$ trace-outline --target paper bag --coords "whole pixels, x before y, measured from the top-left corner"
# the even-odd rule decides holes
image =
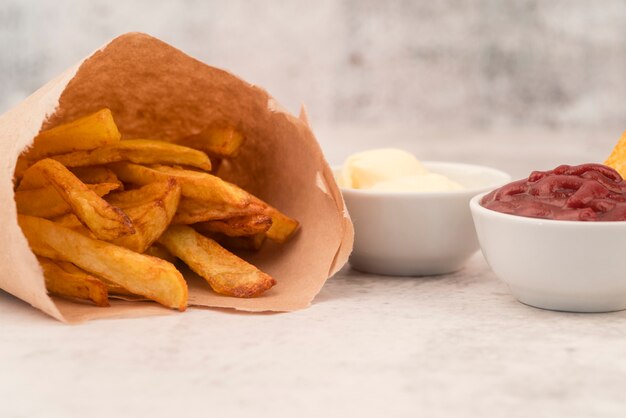
[[[202,280],[188,276],[190,306],[230,308],[247,311],[291,311],[307,307],[324,284],[346,261],[352,246],[353,228],[331,171],[309,126],[304,108],[299,119],[283,110],[277,102],[262,89],[248,83],[227,72],[209,66],[146,34],[130,33],[118,37],[86,59],[51,81],[0,118],[0,194],[3,203],[0,215],[0,227],[3,237],[0,247],[0,287],[57,319],[68,322],[79,322],[94,318],[176,313],[151,302],[114,301],[108,309],[48,297],[41,269],[18,225],[12,178],[18,155],[29,146],[38,132],[107,107],[111,110],[124,138],[175,139],[197,134],[213,123],[226,122],[239,128],[246,138],[236,162],[225,168],[225,177],[300,221],[301,229],[289,243],[280,246],[271,243],[247,259],[274,277],[278,284],[258,298],[242,299],[218,295]]]

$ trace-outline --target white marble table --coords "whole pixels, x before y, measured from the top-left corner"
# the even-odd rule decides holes
[[[309,309],[288,314],[249,315],[229,311],[192,309],[181,315],[135,319],[95,321],[76,326],[62,325],[0,290],[0,418],[24,417],[125,416],[174,416],[189,415],[259,417],[351,416],[438,417],[464,416],[551,417],[626,416],[626,311],[606,314],[575,314],[544,311],[520,304],[511,297],[478,252],[465,269],[453,275],[425,278],[397,278],[362,274],[347,267],[329,281]],[[394,143],[421,152],[427,158],[491,163],[520,175],[535,165],[546,169],[555,162],[597,161],[614,141],[605,135],[601,141],[555,137],[550,141],[529,134],[512,153],[505,143],[492,142],[492,154],[478,152],[491,140],[480,135],[460,142],[410,146],[399,137]],[[331,161],[341,159],[347,149],[336,146],[328,151]],[[375,142],[375,133],[360,137],[363,147]],[[321,142],[330,149],[332,140],[324,136]]]
[[[95,321],[74,327],[58,323],[3,292],[0,296],[0,417],[140,416],[150,409],[155,417],[176,416],[182,411],[207,412],[207,416],[492,416],[566,416],[570,417],[625,416],[624,392],[626,381],[626,312],[587,315],[544,311],[517,303],[490,271],[478,253],[461,273],[429,278],[395,278],[363,274],[347,268],[330,280],[310,309],[289,314],[252,315],[221,311],[192,309],[182,315],[136,319]]]

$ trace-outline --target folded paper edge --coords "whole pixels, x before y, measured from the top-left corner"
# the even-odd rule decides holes
[[[12,126],[17,125],[20,131],[14,133],[15,139],[23,137],[29,138],[27,144],[22,144],[17,140],[13,142],[9,155],[18,155],[31,146],[34,138],[50,115],[54,113],[58,106],[61,93],[78,71],[79,65],[73,65],[42,86],[13,108],[0,116],[0,126],[6,122],[13,119]],[[12,280],[3,281],[2,289],[39,310],[64,323],[68,322],[45,289],[45,282],[41,268],[29,246],[26,238],[17,224],[17,212],[13,195],[13,205],[8,211],[8,215],[14,217],[14,222],[21,239],[13,243],[13,252],[32,257],[32,262],[28,269],[34,269],[31,273],[41,278],[41,286],[34,294],[32,290],[24,292],[18,286],[11,286]],[[9,172],[7,177],[12,181],[17,160],[12,158],[6,168]],[[34,108],[25,113],[24,111],[28,107]]]
[[[332,172],[327,161],[325,161],[325,169],[323,175],[326,186],[326,192],[330,192],[332,197],[336,204],[338,211],[343,215],[343,228],[342,239],[331,263],[328,274],[329,278],[339,271],[347,262],[353,246],[354,240],[354,230],[353,225],[342,195],[337,185]],[[298,119],[302,121],[311,132],[313,132],[309,119],[306,106],[303,102],[301,105]]]

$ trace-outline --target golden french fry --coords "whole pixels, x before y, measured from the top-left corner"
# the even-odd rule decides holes
[[[175,143],[203,151],[212,156],[225,157],[235,157],[244,139],[243,133],[231,126],[213,126],[196,135],[176,140]]]
[[[84,183],[88,184],[109,183],[116,183],[120,184],[119,190],[123,190],[123,184],[117,177],[113,171],[103,166],[87,166],[83,167],[76,167],[69,170]]]
[[[161,237],[158,242],[163,245],[174,255],[182,260],[196,273],[205,279],[215,292],[226,295],[240,297],[252,297],[257,296],[273,286],[276,282],[273,278],[228,251],[212,240],[202,235],[189,226],[181,225],[175,225],[169,227]]]
[[[149,184],[138,189],[114,194],[107,198],[110,203],[118,207],[122,207],[131,220],[136,231],[134,234],[111,240],[114,244],[142,253],[156,241],[169,225],[176,211],[180,198],[180,187],[174,177],[165,181]]]
[[[15,200],[18,213],[46,218],[53,218],[70,212],[71,208],[53,186],[49,185],[41,188],[28,190],[18,191],[15,192]],[[87,187],[101,197],[114,190],[120,188],[120,183],[101,183],[99,184],[88,184]]]
[[[107,286],[103,282],[84,271],[81,270],[69,263],[58,261],[43,257],[37,257],[43,271],[47,290],[52,294],[59,296],[88,300],[92,301],[95,305],[103,307],[109,306]]]
[[[109,280],[102,278],[96,278],[105,285],[108,292],[109,296],[123,296],[123,299],[127,299],[137,300],[141,299],[148,300],[129,291],[123,287],[118,284],[114,283]],[[44,259],[57,264],[69,273],[74,274],[80,274],[87,275],[90,274],[72,264],[67,262],[53,260],[46,258]],[[77,223],[81,226],[83,225],[75,218]],[[38,259],[42,259],[44,257],[37,257]]]
[[[151,182],[149,182],[136,189],[131,189],[109,194],[106,199],[110,204],[123,209],[139,206],[159,200],[161,196],[167,194],[167,192],[180,189],[177,179],[165,177],[165,178]]]
[[[300,224],[294,219],[289,217],[273,207],[266,204],[265,214],[271,217],[272,221],[271,227],[267,230],[266,234],[269,239],[278,243],[284,243],[290,239],[297,230]]]
[[[272,218],[263,214],[256,214],[254,215],[234,217],[220,220],[215,220],[193,224],[194,229],[202,233],[221,233],[230,237],[246,236],[265,233],[272,226]]]
[[[23,154],[26,159],[33,161],[53,155],[68,153],[81,150],[90,150],[105,146],[114,144],[120,141],[121,135],[117,128],[110,110],[105,108],[99,111],[68,123],[60,125],[48,130],[41,132],[38,136],[34,138],[33,145],[30,149]]]
[[[131,221],[123,211],[110,205],[82,182],[64,166],[58,162],[48,158],[39,161],[30,167],[24,174],[23,183],[29,184],[41,184],[46,181],[54,188],[85,226],[91,230],[97,238],[108,240],[112,240],[135,232]]]
[[[133,293],[158,302],[165,306],[181,310],[186,310],[188,293],[187,285],[179,271],[171,264],[161,259],[140,254],[104,241],[99,241],[45,219],[18,214],[18,222],[34,253],[40,256],[70,262],[84,270],[119,285]]]
[[[143,185],[158,181],[174,178],[180,183],[183,197],[205,202],[211,202],[240,208],[244,208],[251,203],[253,197],[244,190],[213,175],[206,173],[159,165],[154,165],[150,167],[129,163],[110,164],[111,168],[122,181],[139,185]]]
[[[217,233],[213,233],[208,236],[213,239],[228,250],[239,251],[237,250],[254,251],[258,251],[262,246],[266,239],[266,233],[259,233],[254,235],[234,237]]]
[[[272,218],[272,225],[266,233],[268,238],[279,243],[283,243],[289,240],[298,229],[299,223],[265,202],[240,188],[211,174],[160,165],[149,167],[126,163],[119,163],[111,166],[119,178],[126,182],[142,184],[158,179],[162,179],[164,175],[173,176],[181,182],[183,200],[180,201],[179,209],[172,222],[176,224],[189,224],[207,221],[224,219],[236,216],[252,215],[261,212]],[[264,207],[261,211],[258,206]],[[210,201],[216,205],[208,204]]]
[[[256,204],[251,204],[242,208],[233,206],[226,204],[219,204],[203,201],[198,201],[194,199],[182,198],[180,202],[176,213],[171,224],[185,224],[185,225],[208,221],[219,220],[235,217],[246,216],[261,214],[263,211],[263,207]]]
[[[144,250],[144,254],[151,256],[160,258],[173,264],[175,264],[177,260],[175,256],[170,253],[165,247],[157,243],[156,243]]]
[[[210,159],[205,153],[194,149],[157,140],[135,139],[131,140],[123,140],[116,144],[100,147],[96,149],[84,151],[79,151],[51,157],[68,167],[77,167],[106,164],[124,161],[140,164],[176,164],[194,167],[209,171],[211,167]]]
[[[76,216],[72,214],[69,214],[53,219],[54,222],[60,225],[90,237],[96,239],[90,231],[82,225]],[[143,254],[154,257],[157,257],[173,264],[176,262],[176,259],[164,246],[154,243],[144,251]],[[101,278],[101,279],[107,286],[111,294],[126,296],[137,296],[127,290],[116,284]]]
[[[246,191],[211,174],[159,165],[149,167],[128,163],[117,163],[110,166],[120,179],[125,182],[142,185],[157,181],[162,181],[169,178],[175,178],[181,186],[181,193],[183,197],[180,202],[178,210],[172,222],[178,224],[188,224],[205,221],[260,213],[263,208],[259,205],[252,204],[255,198]]]
[[[607,159],[604,164],[617,170],[623,178],[626,178],[626,132],[624,132],[610,155]]]
[[[89,229],[85,227],[77,217],[73,213],[69,213],[58,217],[55,217],[51,219],[54,222],[59,225],[73,230],[91,238],[98,239]]]

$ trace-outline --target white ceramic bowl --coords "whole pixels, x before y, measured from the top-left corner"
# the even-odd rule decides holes
[[[353,268],[367,272],[389,275],[417,276],[442,274],[459,270],[473,253],[479,248],[469,209],[469,200],[477,194],[500,186],[510,181],[510,176],[504,172],[487,167],[467,164],[440,162],[424,162],[424,166],[433,172],[442,174],[466,187],[464,190],[445,192],[430,192],[426,193],[410,192],[398,193],[341,188],[342,193],[355,228],[355,239],[350,261]]]
[[[521,302],[536,307],[553,310],[579,312],[602,312],[626,309],[626,222],[583,222],[539,219],[500,213],[479,205],[484,194],[472,198],[470,205],[483,254],[496,275],[508,285],[513,295]]]

